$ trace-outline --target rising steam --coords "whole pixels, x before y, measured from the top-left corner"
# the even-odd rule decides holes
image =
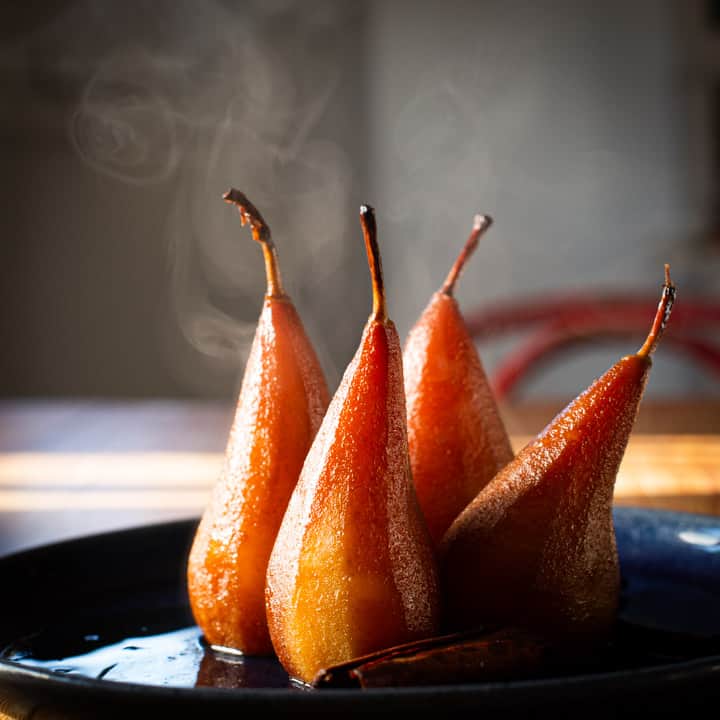
[[[147,71],[153,68],[153,57],[141,50],[136,53],[125,51],[103,62],[84,90],[81,102],[71,118],[69,137],[81,158],[97,171],[119,180],[135,184],[149,184],[166,181],[177,168],[181,155],[178,137],[178,120],[168,100],[155,88]]]
[[[178,326],[192,353],[171,351],[175,372],[185,385],[201,391],[207,384],[206,369],[227,373],[242,366],[253,335],[264,287],[264,272],[259,251],[220,197],[229,185],[245,189],[271,224],[291,297],[293,293],[326,368],[333,363],[329,349],[323,346],[321,327],[313,333],[313,312],[303,312],[303,287],[297,287],[298,278],[311,279],[313,287],[321,284],[341,263],[351,172],[348,159],[339,144],[323,137],[322,125],[340,80],[334,27],[337,11],[333,3],[314,3],[300,11],[287,1],[264,6],[247,3],[234,11],[220,2],[178,3],[164,7],[168,21],[156,44],[114,46],[103,53],[83,91],[69,125],[70,138],[80,157],[98,173],[132,185],[149,186],[173,182],[165,231],[171,277],[171,305]],[[275,24],[293,22],[294,30],[279,54],[272,31]],[[103,4],[110,18],[119,11],[110,2]]]

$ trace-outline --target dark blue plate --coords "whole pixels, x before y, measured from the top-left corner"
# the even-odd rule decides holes
[[[26,551],[0,559],[0,716],[46,719],[172,717],[245,717],[253,711],[286,716],[329,714],[346,717],[382,712],[440,711],[443,716],[523,717],[545,711],[564,717],[610,717],[636,713],[660,715],[688,714],[720,699],[720,518],[618,506],[614,513],[623,580],[622,620],[630,627],[639,628],[655,641],[667,637],[672,647],[667,653],[656,647],[646,660],[539,679],[408,688],[308,690],[294,686],[274,659],[219,658],[204,647],[186,604],[185,563],[196,520],[181,521],[91,536]]]

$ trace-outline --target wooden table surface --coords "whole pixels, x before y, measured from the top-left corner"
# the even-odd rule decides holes
[[[200,515],[220,466],[234,407],[222,402],[176,401],[31,401],[0,401],[0,554],[79,535]],[[615,503],[720,515],[720,400],[685,402],[643,403],[616,482]],[[562,408],[554,403],[539,403],[530,405],[508,405],[500,407],[516,449],[520,448]]]

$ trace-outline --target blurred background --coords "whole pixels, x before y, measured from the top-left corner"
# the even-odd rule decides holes
[[[657,306],[665,263],[670,263],[679,298],[658,353],[616,486],[615,502],[720,515],[720,42],[720,1],[544,0],[345,0],[47,0],[43,4],[9,1],[0,6],[1,145],[0,289],[0,553],[97,531],[200,515],[218,473],[265,287],[262,252],[221,195],[232,185],[247,193],[272,227],[285,280],[334,390],[356,348],[371,305],[370,281],[357,211],[363,202],[376,208],[390,312],[402,340],[443,280],[480,212],[495,219],[455,289],[515,448],[519,448],[617,359],[641,346]]]
[[[370,288],[357,210],[364,201],[376,208],[391,313],[403,338],[435,289],[439,287],[469,231],[474,213],[487,212],[496,220],[461,279],[456,295],[477,332],[478,346],[490,376],[525,342],[525,326],[486,332],[483,316],[512,304],[522,314],[555,296],[597,299],[636,295],[644,305],[642,328],[631,337],[601,337],[566,349],[516,390],[526,397],[572,398],[621,355],[635,349],[650,323],[667,261],[679,290],[678,303],[716,305],[720,291],[720,91],[720,2],[550,0],[413,2],[258,0],[161,1],[49,0],[39,5],[9,1],[2,5],[0,69],[4,96],[0,111],[2,237],[0,395],[8,398],[69,397],[234,399],[265,291],[262,253],[220,195],[231,185],[246,191],[271,225],[288,287],[334,388],[355,349],[370,306]],[[657,356],[647,396],[718,395],[717,352],[688,354],[670,342]],[[713,340],[708,326],[692,326],[702,345]]]

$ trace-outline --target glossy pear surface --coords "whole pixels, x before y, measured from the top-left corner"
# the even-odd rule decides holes
[[[468,331],[456,299],[443,291],[437,291],[408,335],[403,353],[409,447],[413,480],[433,541],[437,544],[455,518],[502,467],[512,459],[513,451],[474,342]]]
[[[431,542],[411,480],[408,456],[401,348],[392,322],[369,320],[358,349],[344,375],[310,451],[284,517],[268,566],[267,611],[272,641],[280,661],[291,676],[309,683],[321,668],[382,648],[434,634],[438,630],[439,604],[437,572]]]
[[[207,641],[212,644],[236,649],[251,655],[270,655],[273,651],[266,620],[264,594],[267,562],[284,512],[308,450],[321,422],[329,397],[322,370],[296,310],[288,297],[266,297],[246,367],[226,450],[223,469],[199,525],[189,557],[187,578],[192,612]]]
[[[612,516],[613,489],[651,365],[650,357],[633,355],[621,359],[566,408],[487,485],[454,522],[441,542],[440,557],[447,625],[464,628],[494,623],[519,625],[553,636],[602,636],[615,622],[619,598],[620,576]]]

